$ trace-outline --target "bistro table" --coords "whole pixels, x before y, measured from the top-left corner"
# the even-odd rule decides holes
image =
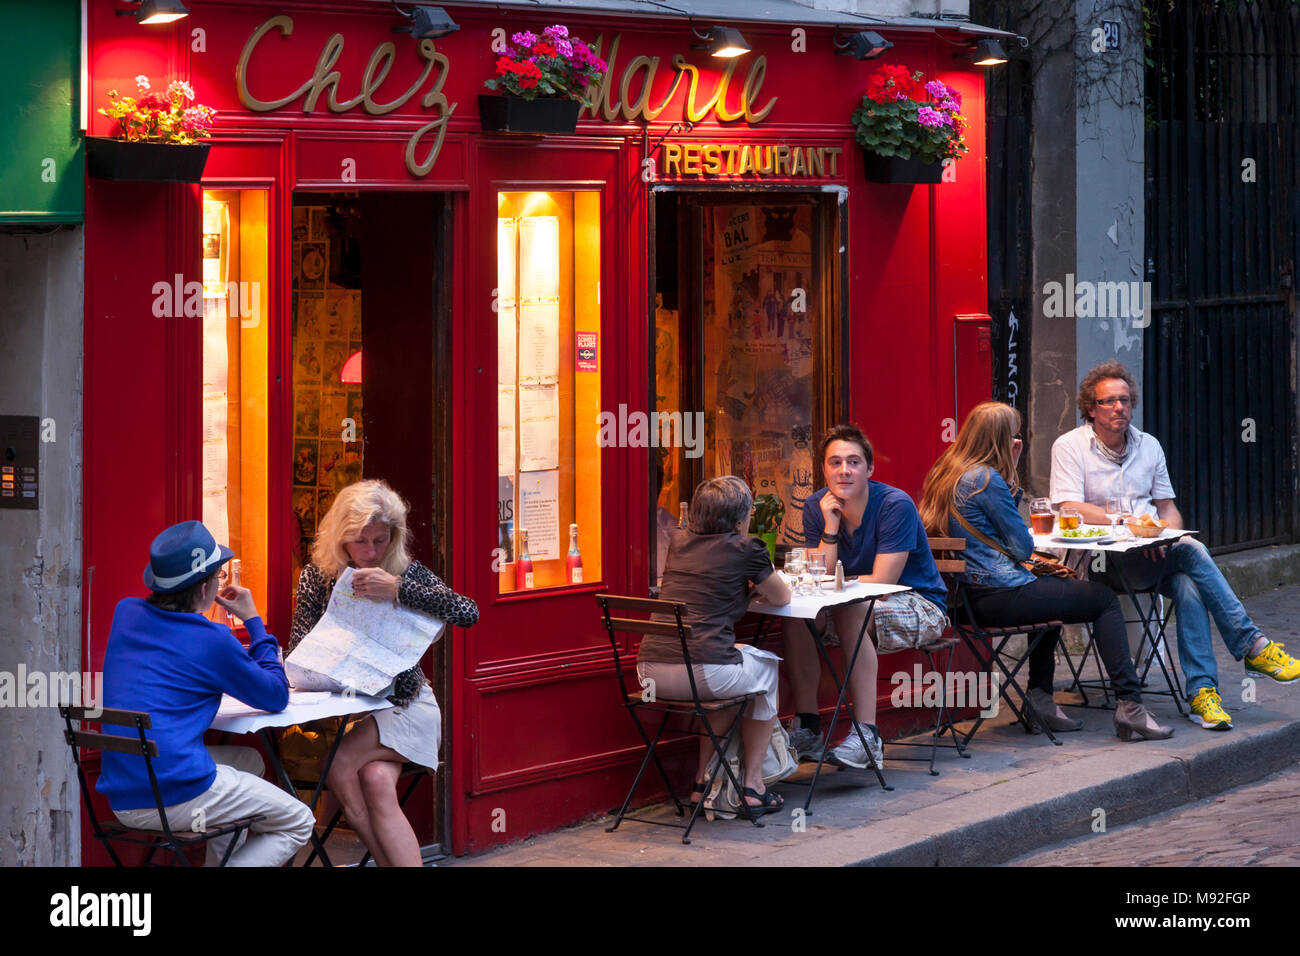
[[[288,704],[283,711],[272,713],[255,709],[228,695],[224,695],[216,716],[208,729],[233,734],[257,734],[264,744],[273,768],[281,786],[296,797],[297,789],[280,759],[278,743],[271,733],[273,729],[324,719],[387,709],[393,706],[386,698],[327,692],[308,692],[291,690]],[[339,732],[322,765],[318,781],[308,806],[314,812],[332,761],[344,734]],[[313,827],[311,841],[324,866],[333,866]]]
[[[849,679],[866,636],[867,626],[876,598],[912,590],[907,586],[870,583],[850,579],[845,582],[845,590],[839,593],[828,587],[819,588],[820,593],[793,595],[786,605],[773,605],[756,596],[750,600],[748,611],[769,617],[803,619],[820,654],[838,689],[837,703],[829,724],[803,809],[806,816],[811,814],[810,807],[817,783],[829,749],[829,741],[841,709],[847,710],[855,732],[862,738],[851,701],[846,698]],[[831,660],[823,638],[815,624],[815,618],[825,610],[864,602],[868,602],[858,642],[849,660],[842,679]],[[883,777],[882,769],[876,765],[865,740],[861,739],[871,766],[882,789],[892,790]],[[786,781],[798,784],[803,781]]]
[[[1144,686],[1153,660],[1159,664],[1169,690],[1147,692],[1151,694],[1171,696],[1180,715],[1184,715],[1182,695],[1171,672],[1172,662],[1166,667],[1167,648],[1166,627],[1167,617],[1160,612],[1160,595],[1154,589],[1146,593],[1150,600],[1144,608],[1123,569],[1123,562],[1116,561],[1111,569],[1137,612],[1143,633],[1135,658],[1140,667],[1149,641],[1151,652],[1138,678]],[[1035,550],[1048,551],[1055,550],[1120,553],[1143,551],[1172,544],[1184,537],[1199,534],[1192,530],[1165,528],[1158,537],[1138,537],[1125,529],[1119,534],[1128,534],[1130,538],[1116,538],[1111,543],[1101,544],[1086,538],[1064,538],[1056,534],[1033,534]],[[1109,680],[1103,675],[1099,681],[1082,681],[1071,663],[1073,679],[1084,699],[1082,706],[1088,706],[1085,685],[1101,689],[1109,701]],[[1106,529],[1106,525],[1094,526],[1081,525],[1081,530]]]

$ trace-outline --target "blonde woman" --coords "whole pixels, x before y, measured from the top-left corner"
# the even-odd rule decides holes
[[[474,601],[452,591],[433,573],[408,555],[407,505],[384,481],[366,480],[342,488],[320,525],[309,563],[301,572],[289,646],[290,653],[320,619],[328,604],[335,581],[345,567],[356,568],[352,581],[358,596],[387,601],[440,618],[448,624],[466,628],[477,622],[479,611]],[[396,783],[406,761],[437,769],[442,714],[419,665],[398,675],[388,699],[395,707],[370,714],[355,723],[341,741],[326,782],[342,805],[346,818],[380,866],[421,866],[418,840],[397,801]]]
[[[1017,509],[1023,491],[1018,487],[1016,465],[1021,451],[1020,416],[1014,406],[984,401],[972,410],[954,442],[940,457],[925,479],[920,515],[929,535],[966,538],[964,580],[973,611],[984,626],[1010,627],[1048,620],[1091,624],[1100,655],[1118,699],[1113,725],[1120,738],[1164,739],[1172,735],[1173,729],[1159,725],[1142,703],[1139,680],[1129,652],[1123,616],[1115,591],[1095,582],[1035,576],[1020,564],[1032,555],[1033,539]],[[1039,717],[1053,732],[1081,730],[1082,723],[1066,716],[1053,699],[1055,649],[1059,635],[1059,629],[1041,639],[1029,661],[1028,697]]]

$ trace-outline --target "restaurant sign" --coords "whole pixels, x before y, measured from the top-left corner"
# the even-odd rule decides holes
[[[433,117],[412,133],[406,145],[405,164],[412,176],[423,177],[433,169],[443,144],[448,120],[457,107],[443,91],[451,65],[448,56],[437,51],[432,40],[421,40],[417,48],[424,65],[418,77],[390,101],[376,98],[397,59],[397,47],[389,40],[375,46],[364,69],[354,96],[340,99],[341,73],[335,68],[344,50],[344,35],[333,32],[323,44],[311,75],[289,91],[250,88],[249,69],[255,55],[273,59],[283,52],[258,48],[272,31],[287,39],[293,34],[294,20],[283,13],[266,20],[251,33],[244,45],[236,67],[236,85],[240,103],[251,112],[274,112],[301,100],[301,113],[312,114],[321,102],[330,113],[346,113],[358,107],[373,117],[390,113],[420,94],[419,105]],[[732,86],[737,60],[729,61],[715,81],[701,81],[701,71],[679,54],[673,55],[671,76],[660,74],[660,57],[636,56],[616,74],[621,34],[611,37],[606,75],[587,90],[589,105],[585,115],[607,121],[657,120],[674,99],[680,99],[682,118],[695,124],[710,116],[722,123],[742,121],[755,126],[767,117],[778,99],[774,96],[758,107],[766,67],[766,57],[753,57],[743,80]],[[698,159],[701,175],[765,175],[820,176],[825,168],[834,176],[840,149],[719,144],[706,146],[709,154],[696,157],[691,146],[677,147],[683,174],[692,174]],[[598,35],[591,48],[599,55],[604,41]]]
[[[697,143],[667,142],[663,144],[662,177],[696,176],[700,177],[753,175],[758,177],[819,178],[839,176],[838,163],[843,147],[789,145],[781,143]]]

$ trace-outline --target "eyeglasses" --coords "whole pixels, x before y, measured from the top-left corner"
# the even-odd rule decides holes
[[[1096,399],[1095,404],[1102,407],[1109,408],[1118,404],[1124,407],[1131,407],[1134,401],[1129,397],[1125,396]]]

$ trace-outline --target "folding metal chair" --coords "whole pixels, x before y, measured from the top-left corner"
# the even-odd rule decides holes
[[[926,656],[929,666],[928,673],[938,674],[943,688],[938,716],[929,741],[885,741],[885,747],[929,747],[929,756],[887,756],[888,760],[911,761],[928,761],[930,775],[940,775],[933,767],[938,748],[952,749],[961,757],[969,759],[970,756],[954,723],[947,696],[948,678],[955,649],[961,642],[951,629],[943,639],[917,649]],[[963,538],[932,538],[927,539],[933,555],[964,550],[966,542]],[[936,565],[941,575],[965,572],[965,560],[935,557]],[[950,735],[952,743],[940,744],[940,738],[945,734]],[[919,690],[914,688],[913,695]]]
[[[725,699],[701,701],[696,683],[689,650],[690,626],[683,623],[685,605],[674,602],[601,593],[596,595],[613,653],[613,662],[623,701],[647,750],[613,824],[605,832],[614,832],[624,820],[683,829],[682,843],[690,844],[689,835],[704,806],[703,796],[694,806],[685,824],[627,816],[635,793],[650,765],[654,765],[680,817],[686,812],[657,754],[657,748],[673,715],[689,718],[682,732],[694,736],[708,736],[718,758],[706,782],[705,793],[710,793],[719,772],[724,772],[737,793],[743,793],[743,785],[733,772],[726,753],[752,703],[760,695],[752,693]],[[691,700],[667,699],[653,694],[650,688],[629,689],[620,652],[619,633],[677,637],[691,688]],[[734,710],[734,716],[720,740],[708,721],[709,714]],[[664,615],[672,621],[645,620],[611,616],[611,611]],[[662,715],[652,739],[642,722],[641,712]],[[748,819],[756,827],[763,826],[758,812],[742,812],[737,815]],[[697,721],[704,726],[703,732],[693,728]]]
[[[1145,695],[1171,696],[1181,717],[1186,715],[1184,704],[1185,696],[1178,686],[1176,666],[1167,653],[1168,644],[1166,630],[1173,613],[1173,601],[1164,599],[1154,588],[1137,591],[1129,590],[1125,580],[1123,597],[1128,596],[1138,619],[1125,618],[1125,624],[1142,624],[1143,631],[1135,657],[1139,680]],[[1070,706],[1114,708],[1110,687],[1110,681],[1102,665],[1091,625],[1084,625],[1088,631],[1088,639],[1077,667],[1063,641],[1061,646],[1072,677],[1071,689],[1077,689],[1083,699],[1083,703]],[[1148,689],[1148,678],[1153,664],[1158,664],[1166,686],[1164,690]],[[1098,668],[1099,678],[1083,678],[1082,673],[1090,655]],[[1103,699],[1100,704],[1090,703],[1087,689],[1101,692]],[[1139,595],[1148,600],[1149,612],[1145,612],[1138,600]]]
[[[1016,678],[1034,650],[1052,629],[1062,627],[1061,621],[1047,621],[1003,627],[984,627],[979,624],[964,583],[960,576],[965,570],[965,560],[948,557],[944,560],[940,569],[948,585],[949,613],[954,631],[980,662],[982,669],[992,674],[992,668],[995,664],[1003,677],[998,683],[999,696],[1010,708],[1027,733],[1034,733],[1038,726],[1055,745],[1061,745],[1045,722],[1039,718],[1027,694]],[[950,553],[965,551],[966,539],[937,539],[932,539],[932,549]],[[960,740],[960,749],[964,751],[987,717],[981,712],[970,729]],[[1026,637],[1026,648],[1018,654],[1006,648],[1011,639],[1021,635]],[[1011,695],[1012,690],[1019,699],[1018,705]]]
[[[150,848],[141,865],[149,866],[157,849],[164,848],[173,852],[172,864],[191,865],[186,850],[221,836],[230,835],[231,839],[219,864],[224,867],[239,840],[239,835],[253,823],[264,818],[265,814],[256,814],[223,824],[206,827],[202,832],[174,831],[167,817],[152,762],[158,755],[157,743],[146,738],[145,731],[153,728],[149,713],[105,708],[95,719],[102,724],[135,727],[138,736],[134,738],[75,729],[72,720],[87,721],[86,707],[62,705],[58,711],[65,721],[65,738],[71,749],[88,818],[95,838],[103,844],[115,866],[124,866],[113,847],[113,843],[131,844]],[[159,816],[161,830],[136,830],[117,823],[103,823],[96,817],[84,771],[81,748],[139,755],[143,757]]]

